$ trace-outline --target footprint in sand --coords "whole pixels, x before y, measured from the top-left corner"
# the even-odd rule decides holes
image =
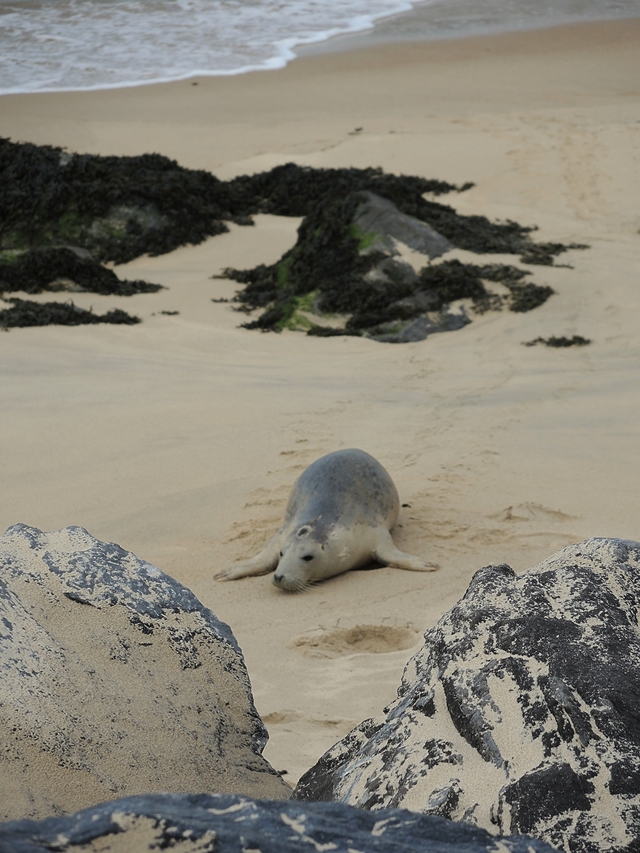
[[[266,726],[294,724],[300,722],[330,729],[346,729],[348,732],[356,723],[341,718],[337,719],[318,719],[290,709],[278,711],[274,711],[261,717]]]
[[[510,506],[491,517],[501,521],[512,521],[516,522],[529,521],[560,522],[575,520],[576,516],[569,515],[559,510],[554,510],[534,502],[526,502]]]

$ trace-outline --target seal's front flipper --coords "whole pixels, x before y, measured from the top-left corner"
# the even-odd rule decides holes
[[[374,552],[374,558],[377,562],[390,567],[413,571],[434,571],[438,569],[440,565],[434,563],[425,561],[420,558],[401,551],[394,544],[390,534],[383,537],[381,536]]]
[[[255,557],[235,564],[215,574],[214,577],[217,580],[234,580],[245,577],[263,575],[275,570],[278,564],[280,553],[280,548],[282,537],[281,532],[278,532]]]

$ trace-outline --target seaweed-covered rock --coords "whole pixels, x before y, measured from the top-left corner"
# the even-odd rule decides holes
[[[424,197],[469,189],[416,176],[385,174],[380,168],[315,169],[290,163],[256,175],[241,176],[226,182],[202,170],[189,170],[158,154],[119,158],[69,154],[56,147],[14,143],[0,138],[0,251],[53,247],[59,253],[53,287],[96,289],[100,292],[145,292],[154,287],[141,282],[119,282],[96,269],[70,272],[75,262],[64,247],[73,246],[90,252],[93,260],[123,263],[145,253],[156,255],[228,230],[226,220],[249,226],[256,212],[303,217],[296,245],[275,264],[247,270],[226,270],[226,275],[245,285],[237,297],[239,310],[265,309],[261,316],[244,324],[245,328],[279,331],[284,328],[305,329],[311,334],[363,334],[380,339],[415,340],[415,330],[431,328],[435,320],[408,302],[419,290],[414,272],[394,258],[397,242],[435,258],[455,247],[479,253],[517,253],[527,263],[552,264],[554,257],[570,247],[559,243],[534,243],[530,237],[533,228],[513,222],[490,222],[485,216],[461,216],[451,207]],[[503,282],[513,290],[509,301],[487,293],[476,274],[467,270],[466,285],[455,298],[472,297],[480,311],[507,305],[515,311],[531,310],[548,298],[552,289],[507,278]],[[7,282],[5,289],[51,287],[52,279],[41,257],[0,263],[0,278]],[[353,315],[344,329],[344,321],[331,332],[318,332],[313,312]],[[440,312],[450,300],[441,297],[431,310]],[[447,291],[457,275],[449,261]],[[380,325],[392,323],[394,332],[380,331]]]
[[[0,537],[0,814],[3,819],[38,817],[71,811],[119,796],[161,791],[232,792],[285,800],[291,791],[261,755],[268,735],[255,709],[243,657],[228,626],[218,620],[187,588],[116,544],[100,542],[79,526],[48,533],[17,524]]]
[[[225,183],[206,171],[187,169],[158,154],[124,157],[73,154],[51,146],[39,146],[0,139],[0,249],[19,249],[72,244],[90,250],[94,259],[125,263],[144,253],[158,255],[189,243],[196,244],[213,235],[228,231],[226,221],[252,225],[251,215],[260,212],[303,217],[322,199],[342,197],[357,190],[371,190],[412,208],[420,204],[422,193],[440,194],[459,189],[449,183],[416,177],[386,175],[379,169],[313,169],[290,164],[256,175],[240,177]]]
[[[552,288],[522,281],[529,273],[510,264],[465,264],[455,259],[425,266],[418,275],[409,264],[397,257],[396,235],[402,234],[424,253],[436,256],[448,243],[431,229],[421,230],[421,223],[401,213],[393,204],[370,193],[355,193],[341,200],[318,204],[300,226],[297,243],[277,264],[244,271],[226,270],[227,276],[246,285],[237,297],[243,309],[267,308],[261,316],[244,324],[245,328],[280,331],[284,328],[307,329],[308,334],[323,335],[330,333],[318,330],[313,314],[348,315],[347,324],[332,330],[331,334],[361,334],[379,341],[401,343],[422,340],[432,333],[459,329],[471,321],[464,309],[451,311],[449,305],[459,299],[471,299],[476,313],[508,307],[514,311],[527,311],[539,306],[554,293]],[[487,290],[484,281],[498,282],[507,288],[509,296],[501,296]],[[389,223],[393,233],[385,231],[385,223]]]
[[[474,185],[468,182],[459,187],[445,182],[413,176],[386,174],[380,168],[357,169],[315,169],[290,163],[267,172],[249,176],[239,176],[228,183],[228,189],[237,206],[246,212],[260,212],[280,215],[309,216],[316,206],[331,199],[338,201],[355,194],[360,194],[359,202],[363,202],[363,193],[373,193],[394,204],[401,213],[427,224],[455,246],[477,252],[507,252],[520,254],[534,247],[546,264],[568,247],[557,244],[534,244],[528,235],[536,229],[513,222],[493,223],[483,216],[464,216],[457,213],[452,207],[424,198],[425,194],[438,195],[468,189]]]
[[[476,573],[463,599],[426,633],[424,648],[408,662],[396,700],[380,718],[365,721],[331,749],[301,779],[293,795],[298,800],[336,800],[367,809],[402,807],[472,823],[494,832],[531,834],[569,852],[594,853],[640,850],[640,543],[611,539],[594,539],[564,549],[518,577],[509,566],[489,566]]]
[[[15,143],[0,139],[0,196],[4,199],[0,216],[0,248],[29,248],[70,244],[88,249],[95,259],[124,263],[144,253],[161,254],[188,243],[199,243],[208,236],[226,231],[224,220],[235,218],[225,185],[208,172],[184,169],[170,159],[154,154],[131,157],[106,157],[68,153],[57,147]]]
[[[0,329],[8,330],[13,327],[28,327],[54,325],[66,325],[73,326],[82,325],[107,324],[134,325],[141,322],[139,318],[120,309],[114,309],[102,315],[98,315],[89,310],[82,309],[71,302],[65,303],[54,302],[38,303],[31,300],[25,300],[14,297],[3,300],[7,303],[12,304],[10,308],[0,309]]]
[[[392,323],[385,323],[372,331],[371,337],[375,340],[392,343],[405,343],[422,341],[432,334],[458,330],[472,322],[462,307],[459,311],[443,310],[439,313],[428,313],[406,323],[396,324]]]
[[[290,163],[256,175],[240,176],[225,183],[206,171],[187,169],[158,154],[124,157],[72,154],[59,148],[0,140],[0,250],[69,244],[89,249],[95,259],[124,263],[144,253],[161,254],[188,243],[199,243],[207,237],[227,231],[226,220],[249,225],[253,213],[269,213],[287,216],[308,216],[318,204],[368,191],[393,203],[402,214],[424,222],[457,247],[479,252],[529,253],[531,263],[553,263],[553,257],[567,248],[561,244],[534,244],[528,236],[533,229],[513,222],[493,223],[481,216],[461,216],[451,207],[424,198],[425,194],[437,195],[469,189],[469,182],[460,187],[441,181],[412,176],[385,174],[380,168],[315,169]]]
[[[57,247],[20,253],[4,260],[0,256],[0,292],[22,291],[32,294],[48,291],[65,291],[78,292],[87,291],[107,295],[128,296],[139,293],[148,293],[160,291],[163,286],[139,280],[120,280],[114,272],[93,260],[87,251],[72,247]]]
[[[398,259],[398,243],[436,259],[456,246],[478,252],[523,252],[535,249],[541,258],[548,249],[549,264],[557,253],[569,247],[558,244],[533,244],[528,236],[531,229],[512,223],[491,223],[483,217],[462,217],[446,206],[416,196],[410,199],[402,196],[402,206],[366,188],[338,196],[330,192],[309,211],[299,229],[297,244],[272,266],[261,265],[251,270],[227,269],[224,274],[246,286],[236,295],[240,310],[266,309],[258,318],[243,324],[245,328],[278,331],[286,328],[304,330],[313,335],[358,333],[381,341],[405,342],[424,339],[430,332],[458,329],[464,324],[447,325],[428,312],[448,313],[447,307],[453,300],[472,298],[477,313],[506,307],[514,311],[529,311],[544,303],[554,291],[549,287],[520,281],[528,272],[511,265],[497,264],[474,265],[452,260],[427,266],[417,276],[409,264]],[[312,314],[349,314],[348,322],[334,326],[332,332],[319,331]],[[504,297],[488,291],[482,279],[503,283],[511,293]],[[392,197],[394,187],[385,186]]]
[[[184,853],[244,853],[252,849],[264,853],[298,853],[302,850],[331,851],[337,853],[492,853],[499,848],[502,853],[554,853],[553,848],[541,841],[523,837],[505,837],[497,839],[480,829],[398,809],[390,809],[374,814],[337,803],[313,803],[301,805],[295,802],[257,801],[235,795],[165,795],[124,798],[64,817],[49,818],[41,821],[19,820],[0,825],[0,850],[4,853],[46,853],[53,849],[59,851],[125,849],[131,853],[175,848]]]

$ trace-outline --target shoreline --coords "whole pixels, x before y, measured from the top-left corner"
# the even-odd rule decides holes
[[[524,20],[507,15],[506,21],[503,8],[488,11],[489,20],[473,23],[468,22],[473,18],[473,7],[465,8],[464,1],[452,7],[448,4],[429,3],[423,1],[406,10],[382,15],[366,28],[328,36],[324,34],[308,42],[279,42],[279,53],[254,66],[242,66],[237,69],[204,71],[195,69],[179,76],[159,77],[146,81],[132,81],[83,87],[28,89],[16,91],[0,91],[0,97],[43,94],[90,93],[184,82],[196,79],[223,78],[281,70],[297,60],[320,55],[349,52],[379,46],[412,43],[460,41],[491,36],[507,36],[581,25],[640,19],[640,8],[629,8],[616,14],[604,14],[599,10],[594,9],[581,15],[550,15],[542,18],[537,13]],[[460,23],[450,16],[452,12],[457,14]]]
[[[428,117],[471,116],[488,112],[503,114],[522,108],[614,106],[625,102],[629,83],[640,75],[640,18],[561,26],[531,31],[435,41],[389,43],[298,58],[283,68],[225,77],[205,77],[192,80],[92,91],[0,95],[0,122],[4,135],[18,141],[57,145],[79,153],[130,155],[156,151],[161,138],[162,152],[190,168],[205,168],[224,178],[239,174],[229,163],[260,157],[256,171],[287,160],[268,156],[277,152],[295,156],[344,142],[356,127],[364,127],[363,133],[409,133]],[[515,86],[508,65],[517,58],[522,68]],[[616,64],[608,62],[611,50],[616,52]],[[356,88],[359,93],[355,103],[351,94]],[[459,175],[452,182],[473,178]]]
[[[104,91],[114,89],[132,88],[157,84],[181,82],[199,77],[226,77],[239,76],[250,73],[277,70],[286,67],[289,63],[297,58],[295,48],[313,47],[314,45],[329,42],[335,37],[356,35],[367,30],[349,31],[333,36],[322,33],[316,40],[295,42],[290,44],[285,40],[276,44],[280,49],[280,54],[270,57],[260,64],[245,66],[230,70],[193,70],[181,75],[170,77],[159,77],[146,81],[142,80],[126,82],[115,84],[98,84],[93,86],[79,87],[28,89],[15,91],[0,91],[0,97],[7,95],[51,94]],[[382,20],[404,14],[404,12],[392,12],[376,20]],[[368,29],[374,29],[376,24],[375,19]]]

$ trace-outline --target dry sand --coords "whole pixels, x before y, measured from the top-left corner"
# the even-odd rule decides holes
[[[531,314],[488,313],[461,331],[406,345],[386,345],[355,338],[313,339],[297,333],[262,334],[237,328],[243,316],[209,300],[234,294],[234,282],[209,278],[224,267],[274,262],[295,240],[296,220],[259,215],[255,229],[232,226],[230,233],[158,258],[140,258],[117,272],[166,284],[168,291],[126,299],[78,293],[75,304],[101,311],[118,306],[143,317],[138,327],[18,328],[0,336],[2,422],[0,527],[20,521],[48,530],[79,523],[100,539],[116,541],[189,585],[233,629],[245,653],[257,705],[272,735],[264,755],[292,782],[354,724],[377,713],[393,697],[404,664],[423,631],[459,598],[477,567],[505,561],[522,571],[567,544],[597,535],[640,539],[640,341],[640,19],[445,42],[392,45],[299,59],[280,71],[101,92],[1,97],[0,126],[7,137],[102,154],[162,152],[186,166],[208,168],[222,178],[265,169],[290,160],[315,166],[373,166],[457,182],[476,181],[474,190],[444,199],[462,211],[539,225],[538,238],[590,243],[590,250],[569,252],[559,259],[575,268],[532,268],[536,283],[551,285],[558,293]],[[405,504],[396,538],[401,548],[440,562],[442,570],[427,575],[386,569],[348,573],[297,597],[279,593],[266,577],[216,584],[211,575],[235,559],[250,557],[279,524],[290,485],[302,469],[321,454],[351,445],[371,452],[390,470]],[[521,345],[539,336],[576,334],[592,339],[591,346],[561,350]]]

